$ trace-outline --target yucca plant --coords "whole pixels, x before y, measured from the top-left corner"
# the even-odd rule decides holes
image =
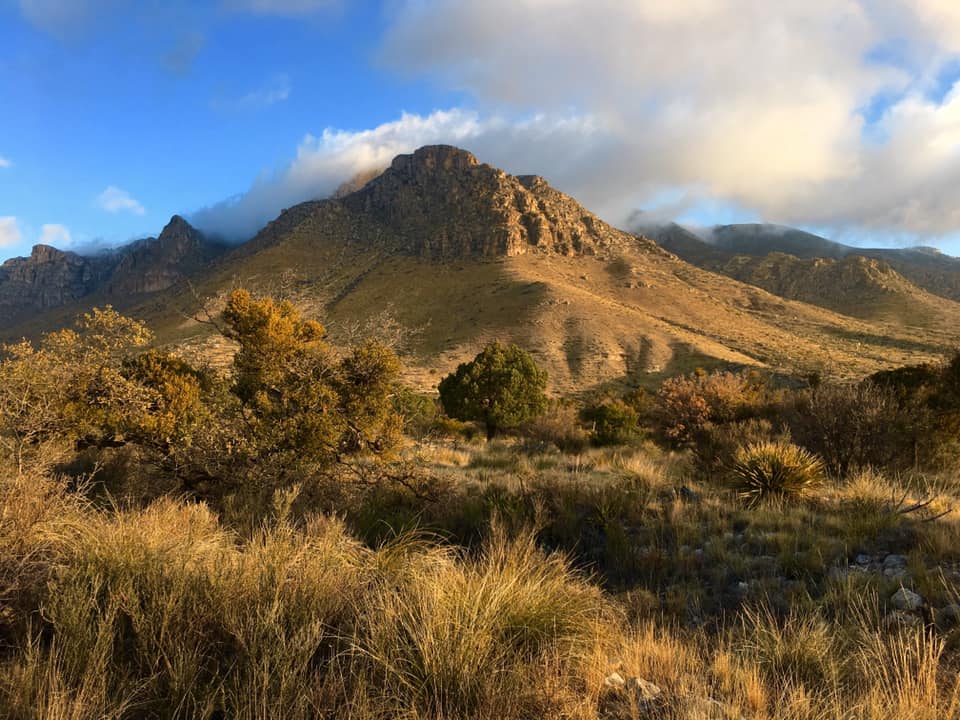
[[[825,479],[823,464],[817,456],[798,446],[782,441],[763,441],[744,446],[736,452],[731,470],[733,478],[738,488],[738,495],[752,505],[767,497],[790,498],[800,497]]]

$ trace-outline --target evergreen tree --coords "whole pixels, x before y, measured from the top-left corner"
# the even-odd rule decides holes
[[[455,372],[443,379],[439,385],[440,400],[447,415],[460,420],[472,420],[484,423],[488,439],[494,437],[500,430],[514,428],[544,412],[547,404],[545,392],[548,374],[537,366],[530,354],[515,345],[504,345],[494,341],[471,361],[460,365]]]

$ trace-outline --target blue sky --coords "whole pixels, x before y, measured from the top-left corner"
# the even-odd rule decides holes
[[[947,0],[781,0],[636,0],[483,0],[224,0],[205,3],[174,0],[0,0],[0,258],[25,253],[38,241],[75,249],[156,234],[173,213],[185,214],[205,229],[241,240],[289,204],[327,194],[352,174],[385,165],[393,155],[432,141],[459,144],[511,172],[537,172],[618,225],[639,208],[653,220],[678,219],[695,224],[755,220],[794,224],[860,244],[932,244],[960,254],[960,4]]]

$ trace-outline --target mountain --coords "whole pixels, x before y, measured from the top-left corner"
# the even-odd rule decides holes
[[[741,224],[718,226],[707,233],[708,242],[676,224],[647,230],[662,246],[686,260],[699,266],[716,269],[736,256],[762,257],[770,253],[783,253],[802,259],[841,259],[853,256],[871,259],[884,263],[910,283],[930,293],[955,301],[960,301],[960,259],[945,255],[936,249],[922,246],[907,248],[861,248],[845,245],[801,230],[766,224]]]
[[[28,258],[12,258],[0,265],[0,317],[4,324],[13,325],[40,314],[47,310],[68,304],[90,295],[109,277],[115,266],[115,261],[110,257],[84,257],[72,252],[65,252],[46,245],[36,245]]]
[[[103,289],[108,296],[123,297],[153,293],[168,289],[177,283],[198,273],[225,250],[225,246],[209,240],[182,217],[175,214],[158,237],[139,240],[123,249],[117,266]]]
[[[307,202],[286,210],[249,242],[217,261],[210,272],[194,280],[197,293],[218,298],[237,284],[289,297],[327,325],[334,342],[347,341],[369,319],[408,330],[407,378],[426,389],[492,338],[516,342],[531,350],[550,373],[554,389],[567,391],[583,390],[611,380],[641,379],[718,363],[764,366],[787,371],[816,370],[851,375],[940,355],[958,337],[955,323],[921,329],[867,322],[806,304],[785,300],[749,284],[692,266],[648,238],[613,228],[536,175],[513,176],[482,163],[466,151],[435,145],[396,158],[382,174],[336,199]],[[168,341],[195,353],[226,358],[232,351],[203,324],[181,320],[194,298],[185,292],[167,293],[150,317]],[[946,302],[949,317],[960,319],[960,307]]]
[[[649,231],[662,247],[698,266],[762,288],[778,296],[808,303],[861,319],[927,327],[951,321],[956,309],[955,303],[931,294],[899,273],[888,263],[869,255],[859,254],[856,249],[801,231],[758,225],[723,226],[710,233],[711,242],[707,242],[688,230],[674,224]]]
[[[225,250],[224,246],[208,239],[180,216],[174,216],[157,238],[145,238],[115,251],[87,256],[42,245],[35,246],[28,258],[13,258],[0,265],[0,330],[39,319],[44,313],[62,308],[72,308],[79,303],[111,303],[119,307],[129,307],[148,294],[160,292],[197,273]]]
[[[327,326],[332,343],[344,345],[371,334],[399,337],[409,382],[426,390],[493,338],[517,343],[528,349],[548,371],[554,391],[580,392],[613,382],[643,383],[700,366],[752,366],[787,372],[813,371],[851,377],[889,366],[938,358],[960,339],[960,306],[944,300],[944,322],[922,328],[863,320],[776,296],[760,288],[688,263],[648,238],[614,228],[536,175],[514,176],[483,163],[468,152],[449,146],[430,146],[396,158],[382,173],[330,199],[303,203],[287,209],[249,241],[195,270],[189,289],[181,283],[153,293],[129,310],[155,328],[161,343],[191,358],[225,363],[234,349],[197,315],[218,310],[230,289],[239,286],[288,298]],[[60,309],[61,313],[86,306],[94,295]],[[34,318],[33,326],[50,322],[50,313]],[[204,311],[197,308],[198,297],[210,298]]]

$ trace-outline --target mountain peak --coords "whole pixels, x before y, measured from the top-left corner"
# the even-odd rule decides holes
[[[196,243],[201,239],[202,234],[195,228],[183,217],[175,214],[163,229],[158,237],[158,241],[162,244],[172,241],[174,242],[186,240]]]
[[[391,164],[390,169],[395,172],[414,176],[441,172],[457,172],[480,165],[476,157],[468,151],[449,145],[432,145],[421,147],[411,154],[398,155]]]
[[[537,176],[514,177],[488,164],[480,163],[473,154],[447,144],[421,147],[413,153],[397,156],[386,171],[358,190],[339,199],[349,210],[371,217],[392,229],[405,251],[432,259],[515,256],[533,252],[547,252],[565,255],[595,254],[603,247],[636,240],[608,226],[570,197],[550,187],[546,181]]]
[[[48,263],[64,259],[73,254],[56,248],[46,244],[35,244],[31,251],[30,260],[36,263]]]

